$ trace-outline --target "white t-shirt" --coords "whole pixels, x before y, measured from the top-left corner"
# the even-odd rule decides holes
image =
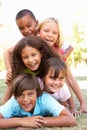
[[[67,85],[66,84],[65,82],[64,84],[58,91],[53,94],[51,94],[56,100],[61,102],[62,101],[63,102],[68,100],[71,96],[70,90],[69,89]],[[39,77],[38,79],[40,84],[41,90],[43,90],[44,86],[43,82]]]

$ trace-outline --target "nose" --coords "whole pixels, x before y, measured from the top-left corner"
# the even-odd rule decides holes
[[[52,32],[50,32],[49,31],[48,36],[53,36]]]
[[[29,28],[26,27],[24,30],[24,34],[27,36],[31,34],[32,33],[30,29],[29,31]]]
[[[29,62],[32,62],[33,60],[32,56],[31,58],[30,56],[28,59]]]
[[[29,99],[27,95],[25,95],[23,99],[26,103]]]
[[[60,80],[59,79],[55,79],[55,84],[60,85]]]

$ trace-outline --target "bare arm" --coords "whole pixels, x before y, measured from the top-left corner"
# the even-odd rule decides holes
[[[11,62],[10,61],[11,57],[14,47],[12,47],[8,49],[4,52],[4,61],[7,72],[6,75],[6,84],[9,84],[10,79],[11,81],[12,75],[11,66]]]
[[[43,124],[43,126],[52,127],[52,126],[59,127],[65,127],[65,126],[67,127],[72,126],[76,126],[77,125],[76,120],[72,114],[66,109],[64,107],[64,109],[60,114],[59,116],[53,117],[46,117],[45,119],[47,123]]]
[[[6,69],[7,70],[9,70],[11,67],[10,61],[11,55],[13,51],[14,47],[10,47],[12,48],[8,48],[4,53],[4,61]]]
[[[0,128],[12,128],[19,127],[23,127],[27,128],[25,127],[30,128],[38,128],[42,127],[42,124],[46,123],[44,118],[41,116],[35,116],[20,118],[7,118],[7,119],[2,117],[2,115],[0,115]]]
[[[58,127],[62,126],[61,127],[65,126],[63,127],[68,126],[76,126],[77,124],[75,119],[71,113],[66,109],[64,108],[65,109],[61,112],[59,116],[53,117],[44,117],[44,118],[41,116],[23,117],[25,118],[9,118],[7,119],[3,118],[0,114],[0,128],[9,128],[20,127],[35,128],[39,128],[44,126],[49,127],[56,126],[54,127],[60,126]]]
[[[66,48],[64,54],[62,55],[63,59],[67,59],[70,55],[74,49],[72,46],[68,46],[70,47]]]

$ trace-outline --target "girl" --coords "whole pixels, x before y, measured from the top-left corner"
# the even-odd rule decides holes
[[[41,70],[41,76],[40,76],[43,82],[39,83],[42,85],[40,85],[42,90],[44,90],[44,91],[49,93],[58,101],[63,105],[66,107],[69,105],[70,110],[73,115],[75,116],[79,114],[76,110],[73,99],[71,96],[71,94],[68,88],[65,83],[66,72],[66,68],[67,68],[64,62],[63,61],[63,60],[53,57],[48,59],[43,63],[43,66]]]
[[[6,93],[4,97],[4,103],[11,97],[12,93],[11,94],[12,90],[11,91],[12,87],[10,87],[11,82],[15,77],[21,73],[27,73],[32,74],[38,76],[40,75],[41,67],[45,60],[49,58],[54,56],[55,57],[59,58],[60,60],[60,56],[57,55],[55,51],[53,51],[53,49],[45,43],[45,42],[35,35],[30,35],[30,36],[23,38],[18,42],[14,48],[12,55],[11,63],[12,67],[11,66],[12,70],[12,79],[9,80],[9,86],[7,88]]]
[[[45,20],[39,25],[37,33],[37,35],[42,38],[45,42],[47,42],[49,46],[50,46],[58,53],[60,53],[64,61],[66,62],[67,66],[67,70],[66,81],[68,85],[69,86],[70,86],[76,95],[80,102],[80,108],[81,112],[87,112],[87,109],[86,102],[82,93],[78,84],[76,80],[73,76],[70,70],[70,68],[67,62],[67,57],[64,56],[64,51],[65,50],[61,49],[61,46],[63,43],[61,32],[59,23],[56,19],[52,18],[49,18]]]
[[[14,92],[14,96],[9,100],[4,105],[0,107],[0,128],[9,128],[20,127],[24,129],[25,128],[39,128],[45,126],[49,127],[58,126],[58,127],[62,126],[76,126],[76,121],[74,117],[70,114],[68,110],[67,110],[53,98],[49,95],[41,92],[38,80],[35,76],[27,74],[22,74],[17,77],[16,78],[13,83]]]

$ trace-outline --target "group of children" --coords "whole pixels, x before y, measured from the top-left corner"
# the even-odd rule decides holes
[[[4,96],[3,103],[2,101],[3,105],[0,108],[0,128],[23,127],[33,128],[37,128],[45,126],[49,127],[58,126],[56,127],[65,126],[75,126],[77,125],[76,120],[74,116],[79,114],[79,113],[76,109],[74,104],[73,97],[70,90],[72,87],[72,89],[78,98],[80,102],[80,110],[83,112],[87,112],[87,108],[85,100],[79,87],[77,83],[70,70],[69,66],[67,62],[67,58],[71,53],[73,50],[72,46],[69,46],[65,51],[62,47],[63,43],[63,39],[59,23],[56,19],[52,18],[48,18],[45,20],[40,24],[39,25],[34,15],[30,10],[25,9],[20,11],[19,11],[17,15],[16,16],[16,22],[18,27],[20,31],[23,35],[24,37],[20,40],[18,42],[15,46],[6,50],[4,54],[4,59],[7,71],[6,80],[7,88]],[[69,105],[70,110],[66,109],[67,105]]]

